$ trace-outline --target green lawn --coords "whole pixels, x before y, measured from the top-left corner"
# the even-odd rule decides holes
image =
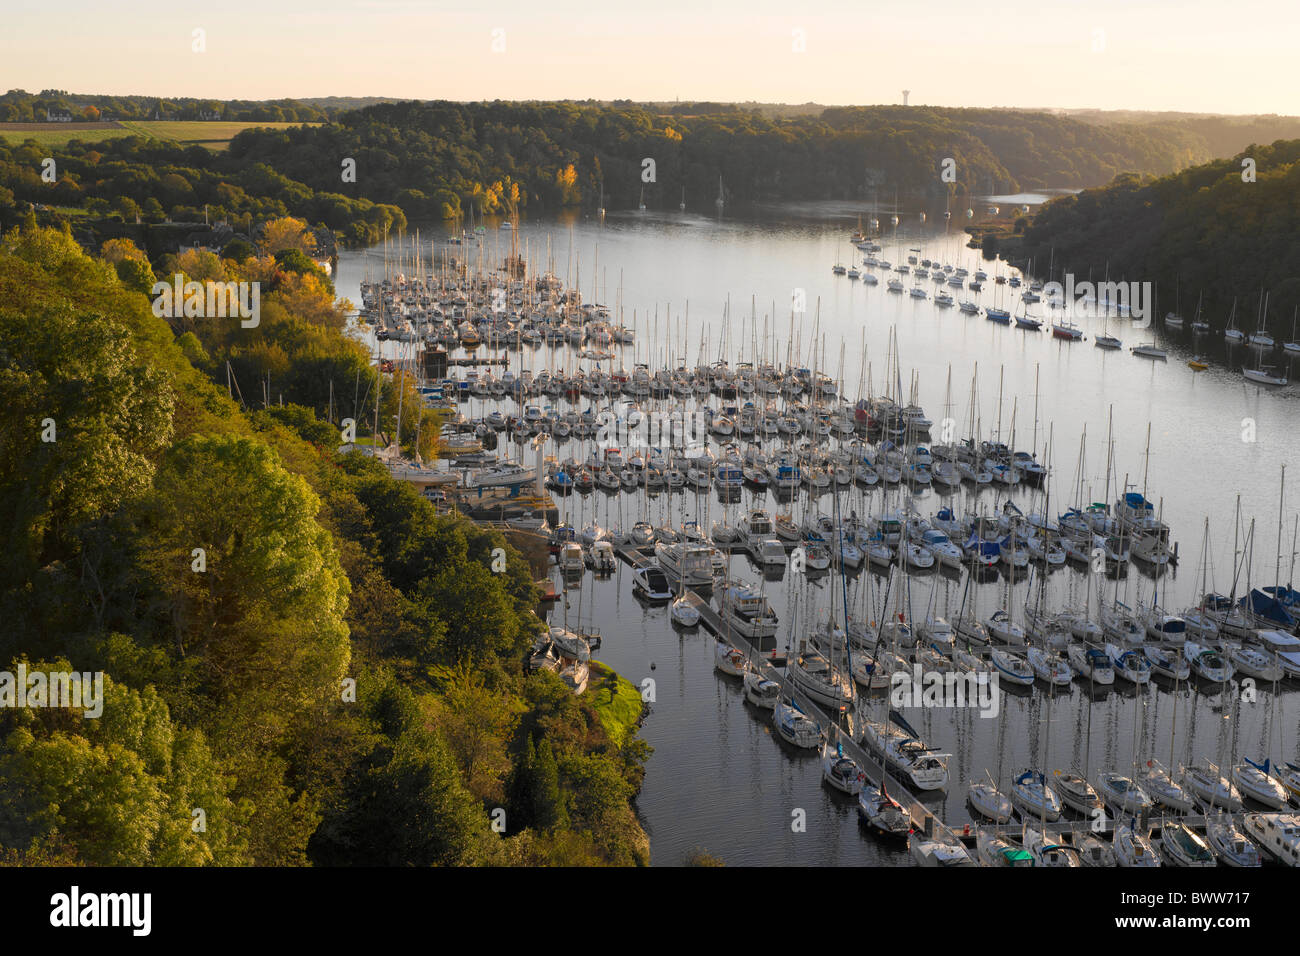
[[[612,742],[620,748],[629,733],[634,730],[641,716],[643,705],[639,688],[605,665],[592,659],[590,663],[590,674],[588,688],[584,696],[585,701],[595,710]]]

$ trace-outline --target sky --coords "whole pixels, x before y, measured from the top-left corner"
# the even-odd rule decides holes
[[[197,2],[193,0],[64,0],[54,12],[43,0],[9,0],[0,19],[0,89],[255,99],[333,95],[465,100],[515,99],[696,100],[840,104],[900,103],[905,88],[913,105],[1126,109],[1244,114],[1300,112],[1300,78],[1294,48],[1300,29],[1300,0],[906,0],[823,0],[815,4],[746,0],[300,0]]]

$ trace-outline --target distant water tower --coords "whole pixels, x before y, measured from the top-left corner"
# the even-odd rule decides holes
[[[903,105],[906,107],[908,104],[908,98],[911,90],[902,90],[903,100]]]

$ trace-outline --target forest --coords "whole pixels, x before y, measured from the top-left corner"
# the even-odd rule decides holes
[[[29,204],[41,205],[43,224],[78,218],[83,228],[109,219],[129,224],[224,221],[246,228],[255,220],[292,215],[335,231],[343,245],[368,245],[417,221],[459,221],[518,210],[542,213],[566,207],[636,208],[642,201],[650,208],[711,208],[720,194],[727,204],[842,199],[877,202],[882,210],[902,201],[961,209],[975,195],[1026,189],[1096,187],[1122,174],[1161,176],[1214,158],[1213,148],[1241,133],[1206,120],[1097,123],[1041,112],[889,106],[827,108],[776,116],[762,108],[700,103],[650,107],[633,104],[378,102],[353,110],[332,103],[328,116],[308,111],[305,116],[317,125],[244,129],[220,152],[134,135],[96,143],[93,130],[61,147],[48,149],[11,132],[0,150],[0,220],[11,222]],[[206,109],[257,118],[229,103]]]
[[[1054,271],[1121,281],[1151,281],[1158,291],[1160,313],[1177,310],[1191,319],[1200,300],[1203,318],[1218,330],[1225,327],[1235,301],[1238,327],[1253,331],[1264,293],[1269,293],[1266,324],[1280,341],[1288,341],[1300,299],[1300,141],[1292,140],[1251,147],[1233,158],[1218,160],[1157,178],[1124,175],[1108,185],[1049,202],[1030,222],[1022,242],[1004,249],[1018,258],[1033,259],[1040,273],[1052,262]]]
[[[541,623],[533,611],[538,597],[527,563],[496,531],[445,515],[368,456],[340,452],[340,416],[379,401],[381,441],[391,439],[399,394],[370,368],[365,351],[342,334],[343,317],[327,278],[303,252],[311,237],[303,221],[278,223],[269,239],[226,258],[193,250],[152,263],[127,239],[87,254],[65,229],[41,227],[30,213],[0,239],[0,395],[8,409],[0,428],[0,506],[11,544],[0,558],[0,668],[103,673],[103,717],[54,708],[0,708],[0,861],[10,865],[634,865],[648,863],[648,842],[631,807],[650,750],[629,726],[609,723],[598,705],[616,692],[617,677],[607,671],[578,699],[550,673],[525,673],[524,655]],[[252,330],[224,320],[157,318],[146,293],[158,273],[262,282],[262,322]],[[491,554],[506,549],[505,572],[493,573]]]

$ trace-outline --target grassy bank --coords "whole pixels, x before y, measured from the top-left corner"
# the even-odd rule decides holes
[[[612,742],[621,748],[629,733],[634,732],[641,717],[643,706],[639,689],[606,665],[593,660],[590,664],[590,678],[585,700],[595,710]]]

